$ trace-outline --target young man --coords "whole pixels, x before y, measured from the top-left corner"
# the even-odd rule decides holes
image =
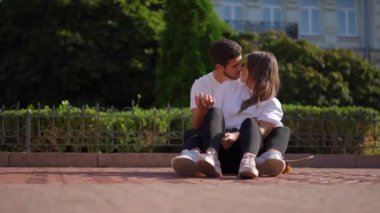
[[[205,116],[207,112],[218,100],[214,100],[216,90],[224,82],[228,80],[239,81],[242,69],[242,48],[237,42],[227,39],[220,39],[213,43],[211,49],[211,55],[215,68],[213,71],[201,77],[194,82],[191,89],[190,100],[190,107],[192,114],[192,128],[184,133],[184,139],[183,150],[180,155],[172,159],[172,167],[179,176],[194,176],[199,174],[199,169],[197,169],[197,161],[199,166],[199,161],[204,161],[206,155],[201,155],[200,152],[205,153],[209,147],[205,147],[207,143],[201,140],[202,129],[201,127]],[[267,141],[285,139],[284,143],[287,144],[291,133],[287,127],[282,127],[280,128],[275,128],[267,138],[264,145]],[[217,177],[222,175],[220,165],[215,165],[215,171],[213,176]],[[224,156],[226,158],[221,160],[226,164],[237,161],[231,159],[235,156]],[[223,173],[229,173],[234,171],[223,171]],[[266,160],[264,158],[263,164]]]
[[[240,45],[236,42],[231,40],[226,39],[222,39],[213,43],[211,50],[211,54],[213,62],[215,66],[215,70],[207,74],[196,80],[193,84],[191,89],[190,100],[190,107],[192,114],[192,127],[196,129],[200,127],[202,123],[204,116],[209,108],[213,106],[214,102],[213,98],[215,94],[215,92],[222,83],[227,80],[237,80],[240,78],[242,67],[241,61],[242,59],[242,49]]]

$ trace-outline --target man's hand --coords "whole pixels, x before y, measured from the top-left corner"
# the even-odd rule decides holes
[[[214,105],[214,98],[210,95],[202,93],[195,95],[195,102],[197,106],[196,108],[192,109],[192,128],[200,128],[201,125],[203,121],[203,119],[208,110]]]
[[[226,150],[230,148],[233,144],[235,142],[238,140],[240,133],[238,132],[232,132],[234,133],[227,132],[222,139],[222,142],[221,142],[224,149],[226,149]]]
[[[213,106],[214,104],[214,99],[211,95],[202,93],[195,95],[195,100],[196,104],[200,111],[207,112],[207,110]]]

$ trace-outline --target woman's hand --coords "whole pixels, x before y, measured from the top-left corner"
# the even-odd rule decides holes
[[[260,127],[260,131],[262,135],[263,138],[266,138],[270,133],[275,126],[274,124],[266,121],[263,121],[259,120],[258,123]]]
[[[238,132],[232,132],[234,133],[227,132],[222,139],[222,144],[223,148],[227,150],[228,149],[233,145],[233,143],[237,141],[239,137],[240,133]]]

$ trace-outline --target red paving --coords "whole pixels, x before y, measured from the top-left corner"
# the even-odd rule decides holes
[[[226,176],[217,179],[209,178],[182,178],[175,175],[171,168],[79,168],[75,167],[47,168],[34,168],[0,167],[0,213],[22,213],[26,212],[37,213],[71,213],[138,212],[142,213],[157,212],[191,213],[198,212],[217,212],[221,213],[242,212],[270,212],[317,213],[322,212],[367,213],[378,212],[380,208],[380,169],[358,169],[294,168],[293,173],[280,175],[279,177],[262,177],[252,180],[241,180],[233,176]]]
[[[210,178],[184,178],[176,176],[171,168],[73,168],[24,168],[4,167],[0,169],[0,184],[122,184],[142,184],[157,183],[174,184],[178,183],[185,184],[223,184],[227,183],[234,184],[243,184],[247,183],[264,184],[295,184],[299,183],[308,184],[363,184],[367,185],[380,184],[380,169],[348,169],[294,168],[293,172],[289,174],[283,174],[278,177],[262,177],[252,180],[241,180],[233,176],[224,176],[218,179]]]

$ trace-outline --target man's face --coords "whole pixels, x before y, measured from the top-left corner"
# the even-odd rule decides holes
[[[229,60],[228,64],[224,67],[223,74],[226,78],[233,80],[239,79],[241,74],[242,68],[242,57],[241,55],[237,57],[230,60]]]

